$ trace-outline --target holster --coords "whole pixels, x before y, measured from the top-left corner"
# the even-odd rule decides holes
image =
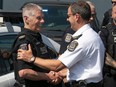
[[[76,82],[77,81],[72,82],[72,87],[87,87],[87,83],[83,80],[78,81]]]
[[[13,87],[27,87],[23,84],[21,84],[17,81],[16,81]]]
[[[87,87],[87,83],[83,80],[79,80],[81,81],[72,81],[67,83],[68,85],[68,87]]]

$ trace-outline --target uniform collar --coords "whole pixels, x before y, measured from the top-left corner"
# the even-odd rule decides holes
[[[72,36],[73,37],[83,34],[83,32],[91,28],[90,25],[91,24],[86,24],[83,26],[75,32]]]
[[[26,32],[26,33],[31,35],[32,36],[36,37],[37,38],[41,38],[41,36],[39,32],[36,32],[26,28],[24,28],[24,32]]]

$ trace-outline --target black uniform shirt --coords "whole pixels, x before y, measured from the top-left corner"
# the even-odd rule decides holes
[[[110,23],[105,26],[102,27],[101,31],[100,36],[103,42],[105,47],[106,47],[106,51],[111,55],[115,54],[113,52],[114,47],[113,46],[114,42],[114,38],[116,38],[116,35],[115,37],[116,33],[115,30],[116,32],[116,26],[113,22],[113,20],[111,20]],[[113,36],[114,33],[115,35]],[[112,55],[112,57],[113,57],[113,56]]]
[[[32,48],[32,51],[34,56],[38,56],[44,58],[50,58],[50,56],[47,49],[47,46],[43,44],[42,39],[40,34],[32,31],[28,29],[24,29],[24,31],[20,33],[19,34],[17,40],[15,41],[14,48],[14,53],[17,53],[17,51],[20,47],[21,46],[26,44],[26,45],[30,44]],[[33,64],[29,63],[19,60],[16,59],[17,65],[15,66],[18,71],[24,69],[32,69],[39,72],[50,72],[48,71],[38,67]],[[46,83],[48,82],[43,82],[42,84],[42,81],[33,81],[25,79],[26,84],[27,86],[25,87],[39,87],[37,86],[45,87],[50,86]],[[23,46],[23,50],[25,48],[29,49],[27,48],[28,46],[24,47]],[[15,73],[17,72],[16,70]]]

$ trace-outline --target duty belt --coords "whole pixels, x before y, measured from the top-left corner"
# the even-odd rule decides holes
[[[65,86],[68,87],[87,87],[87,85],[86,81],[82,80],[78,81],[73,80],[75,81],[72,81],[65,83]]]
[[[84,80],[79,80],[81,81],[71,81],[67,83],[65,83],[65,86],[68,87],[101,87],[101,82],[96,83],[90,82],[92,83],[88,83]]]

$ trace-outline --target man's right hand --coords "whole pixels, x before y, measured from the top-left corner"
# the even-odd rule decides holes
[[[52,84],[57,84],[61,82],[63,78],[56,72],[52,71],[51,71],[47,74],[49,78],[49,79],[48,83],[49,82]]]

